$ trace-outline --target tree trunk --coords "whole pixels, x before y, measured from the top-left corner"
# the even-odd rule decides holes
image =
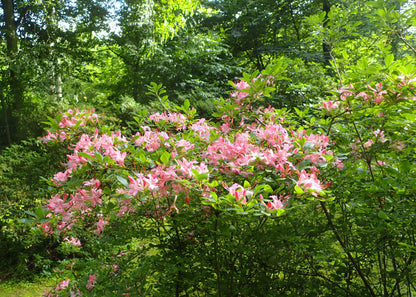
[[[52,59],[52,63],[51,67],[52,73],[51,72],[52,83],[51,88],[54,93],[54,97],[55,101],[61,101],[63,96],[62,93],[62,76],[61,61],[54,47],[54,43],[57,42],[56,36],[58,29],[58,23],[55,6],[53,6],[49,12],[48,23],[47,28],[49,36],[53,36],[50,41],[50,52]]]
[[[8,108],[11,108],[15,112],[19,110],[23,105],[23,86],[20,74],[17,65],[17,60],[16,56],[18,52],[18,39],[17,30],[19,21],[15,21],[15,8],[13,0],[1,0],[1,3],[4,14],[5,31],[7,50],[7,55],[9,67],[9,76],[6,80],[6,84],[8,84],[10,88],[10,93],[9,97],[12,99],[9,105],[2,103],[5,114],[9,112]],[[12,116],[10,120],[10,124],[7,128],[17,129],[17,116]],[[4,99],[2,102],[6,102]]]
[[[11,138],[10,127],[8,117],[8,111],[7,104],[3,95],[3,91],[1,90],[0,89],[0,93],[1,109],[2,107],[4,125],[6,138],[6,143],[7,145],[11,145]]]
[[[323,53],[323,62],[325,66],[326,66],[330,65],[331,55],[331,47],[327,42],[323,41],[322,45]],[[322,0],[323,2],[323,12],[327,13],[326,14],[323,24],[323,26],[324,28],[328,26],[328,13],[330,12],[331,6],[329,0]]]

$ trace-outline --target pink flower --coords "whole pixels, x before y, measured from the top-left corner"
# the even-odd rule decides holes
[[[97,234],[100,234],[104,229],[104,228],[108,223],[109,222],[105,220],[101,217],[100,217],[98,222],[96,224],[97,226],[96,230]]]
[[[381,82],[375,85],[375,89],[368,85],[367,84],[367,88],[371,90],[373,93],[374,103],[379,104],[383,101],[385,100],[384,95],[388,93],[387,92],[386,90],[382,90],[382,84]]]
[[[59,214],[57,213],[63,214],[69,208],[71,204],[68,202],[69,203],[64,203],[64,200],[60,198],[61,196],[60,194],[56,194],[53,198],[49,200],[48,208],[52,210],[54,214]]]
[[[87,283],[86,287],[88,290],[92,290],[94,287],[96,283],[97,275],[91,275],[90,273]]]
[[[144,144],[147,151],[151,152],[156,150],[161,146],[162,142],[170,138],[168,134],[164,132],[154,132],[147,126],[143,126],[142,129],[144,130],[144,134],[140,136],[140,133],[138,133],[134,136],[139,136],[135,141],[136,145],[140,146]]]
[[[372,146],[373,142],[372,138],[371,140],[370,138],[368,141],[364,143],[364,147],[368,147]]]
[[[326,158],[320,153],[311,153],[313,154],[309,154],[303,157],[303,160],[305,160],[309,159],[314,166],[318,166],[318,163],[324,163],[326,162]]]
[[[272,198],[272,201],[269,201],[267,205],[267,208],[271,211],[279,209],[283,209],[284,207],[283,203],[282,202],[276,195],[271,195],[270,198]],[[287,197],[286,198],[287,200]]]
[[[344,165],[344,164],[341,160],[337,159],[336,162],[335,166],[339,169],[343,169]]]
[[[328,102],[323,101],[323,102],[320,103],[324,106],[322,107],[318,107],[318,109],[322,109],[323,108],[327,110],[327,111],[331,111],[330,110],[338,108],[338,107],[340,103],[338,102],[330,101],[326,101]]]
[[[79,151],[89,151],[90,148],[92,144],[91,137],[86,134],[82,134],[80,139],[77,143],[75,149]]]
[[[62,183],[67,181],[69,177],[72,172],[72,169],[68,169],[64,172],[59,172],[55,174],[52,180],[53,183],[57,185],[62,185]]]
[[[354,95],[354,93],[350,90],[352,90],[355,88],[351,85],[347,86],[349,87],[343,87],[337,91],[340,95],[340,99],[344,101],[345,101],[345,99],[349,97]]]
[[[190,130],[194,131],[194,134],[198,135],[199,138],[203,140],[207,140],[208,142],[210,135],[210,131],[216,129],[213,127],[208,125],[205,121],[205,119],[201,119],[191,125]]]
[[[40,225],[46,234],[53,234],[53,231],[51,226],[51,222],[47,222],[43,223]]]
[[[384,136],[384,131],[379,129],[378,129],[374,131],[373,132],[376,137],[377,135],[377,139],[381,142],[383,143],[387,141],[387,140]]]
[[[183,152],[187,151],[194,148],[194,144],[193,144],[190,142],[186,140],[182,139],[176,142],[176,147],[180,147]]]
[[[405,147],[406,147],[404,143],[400,141],[394,141],[394,145],[393,143],[392,148],[397,150],[401,152]]]
[[[89,186],[97,188],[100,187],[101,183],[99,180],[95,179],[92,179],[88,181],[84,181],[83,183],[85,186]]]
[[[230,187],[228,189],[228,187],[224,185],[224,187],[228,190],[231,195],[235,196],[237,202],[244,204],[247,202],[247,199],[246,199],[248,195],[252,195],[252,192],[245,189],[240,185],[236,183],[235,183]]]
[[[66,280],[61,282],[60,285],[62,289],[68,287],[68,286],[70,279],[68,279]]]
[[[232,92],[230,96],[235,99],[236,103],[239,104],[241,103],[241,99],[242,99],[246,97],[250,95],[249,94],[245,92],[239,91],[237,92]]]
[[[240,80],[239,82],[235,83],[235,87],[239,90],[243,90],[249,88],[250,86],[246,81]]]
[[[321,185],[321,183],[316,176],[314,172],[309,174],[304,170],[302,170],[300,174],[299,179],[297,183],[298,186],[304,190],[310,192],[313,196],[318,197],[320,192],[325,188]]]
[[[121,251],[120,253],[115,256],[120,257],[121,257],[128,254],[128,253]]]
[[[127,155],[127,152],[121,152],[113,147],[111,147],[107,152],[107,154],[108,156],[119,164],[122,165],[124,165],[124,160]]]
[[[187,126],[185,124],[186,118],[185,116],[179,113],[173,113],[169,112],[167,115],[166,110],[163,114],[157,113],[153,114],[149,116],[149,119],[154,121],[155,122],[164,121],[169,122],[175,124],[179,129],[183,129]]]
[[[231,130],[232,124],[228,122],[224,123],[220,126],[221,131],[225,134],[229,133]]]
[[[68,287],[70,279],[66,279],[68,280],[65,280],[56,285],[55,290],[56,291],[62,290],[66,288],[67,287]]]
[[[47,136],[43,137],[42,140],[45,144],[46,143],[50,141],[56,141],[58,137],[57,133],[52,133],[49,131],[47,131]]]
[[[70,244],[74,245],[75,246],[80,246],[82,245],[79,239],[77,239],[73,237],[70,238],[72,239],[68,239],[68,237],[65,237],[64,240]]]

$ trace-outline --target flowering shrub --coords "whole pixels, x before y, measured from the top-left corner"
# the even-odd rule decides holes
[[[414,252],[416,227],[413,220],[415,209],[415,152],[414,148],[416,111],[414,70],[408,72],[404,66],[384,75],[382,82],[369,82],[363,85],[355,84],[340,88],[331,100],[320,104],[325,107],[321,112],[326,114],[325,126],[327,134],[337,141],[334,149],[345,158],[343,170],[331,173],[332,195],[337,197],[334,204],[328,204],[329,209],[324,209],[330,226],[346,259],[340,266],[349,265],[353,268],[343,270],[343,274],[336,273],[341,280],[340,287],[350,290],[348,282],[357,284],[364,296],[401,296],[414,293],[414,289],[407,289],[416,281],[409,273],[415,263],[409,254]],[[332,251],[329,257],[341,258],[336,252]],[[396,74],[405,71],[410,74]],[[357,277],[349,277],[353,273]]]
[[[92,112],[69,111],[56,119],[44,141],[70,141],[68,159],[63,171],[56,173],[50,184],[56,187],[56,193],[47,204],[49,220],[41,225],[45,233],[61,236],[64,244],[78,249],[106,239],[108,232],[114,232],[120,222],[136,219],[153,221],[162,226],[172,223],[183,213],[201,216],[207,221],[214,221],[221,215],[281,216],[296,197],[304,196],[313,199],[327,199],[329,184],[319,180],[320,169],[334,162],[334,154],[329,148],[329,137],[287,124],[283,114],[271,108],[255,107],[263,94],[268,95],[272,89],[272,76],[265,74],[266,79],[256,74],[234,84],[236,91],[227,99],[220,100],[217,116],[220,121],[216,123],[203,119],[194,119],[194,111],[187,102],[176,110],[153,114],[138,121],[138,132],[131,136],[122,135],[120,131],[103,132],[98,127],[92,135],[77,132],[84,125],[97,123],[100,117]],[[98,273],[90,276],[85,288],[92,291],[102,275]],[[75,279],[67,289],[86,292]],[[185,235],[188,240],[195,240],[194,230]],[[62,296],[65,287],[61,286],[55,290]]]
[[[165,112],[136,118],[136,132],[128,136],[102,125],[101,118],[91,112],[81,113],[86,124],[66,117],[66,122],[80,124],[60,125],[60,118],[52,123],[45,142],[66,142],[70,149],[65,166],[49,183],[57,190],[47,204],[48,219],[39,226],[44,234],[61,238],[60,250],[76,259],[66,265],[65,281],[49,292],[49,296],[87,296],[100,294],[130,296],[177,296],[194,292],[207,295],[215,293],[226,296],[238,294],[250,296],[263,292],[268,296],[288,294],[302,295],[305,289],[312,295],[333,296],[333,293],[377,296],[382,294],[392,296],[398,291],[404,291],[415,280],[409,272],[413,264],[415,226],[413,220],[415,188],[414,148],[411,143],[415,136],[414,80],[408,75],[386,76],[385,81],[358,86],[341,87],[329,100],[318,105],[315,115],[323,115],[317,120],[312,113],[295,109],[298,119],[284,110],[263,107],[258,103],[273,90],[272,73],[265,71],[261,77],[256,73],[232,84],[235,89],[229,98],[218,100],[217,122],[195,118],[195,111],[188,103]],[[331,279],[338,280],[336,287]]]

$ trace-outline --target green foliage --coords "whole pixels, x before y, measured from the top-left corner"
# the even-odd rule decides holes
[[[358,85],[356,89],[352,86],[339,90],[338,101],[344,109],[334,109],[330,115],[331,121],[326,131],[337,138],[338,152],[346,157],[342,171],[331,173],[331,179],[334,185],[332,193],[337,197],[334,204],[329,204],[330,224],[340,246],[348,256],[343,262],[345,267],[349,264],[354,266],[348,273],[354,273],[362,281],[362,285],[370,296],[388,295],[400,297],[402,293],[411,294],[412,290],[407,287],[416,281],[410,272],[414,264],[410,253],[415,231],[413,221],[415,190],[414,183],[416,178],[413,163],[415,152],[413,144],[414,135],[414,82],[413,75],[398,74],[402,69],[406,74],[409,70],[414,73],[412,66],[406,67],[397,62],[396,67],[391,56],[386,56],[385,61],[391,72],[385,76],[381,83],[370,83],[365,86]]]
[[[314,13],[321,8],[316,1],[287,1],[283,0],[275,1],[263,0],[261,1],[206,1],[207,5],[213,8],[213,15],[205,21],[207,25],[219,31],[226,31],[227,43],[230,46],[232,55],[239,59],[245,67],[256,69],[261,71],[274,59],[282,56],[295,57],[299,57],[307,59],[316,54],[305,49],[304,39],[309,34],[302,19]]]
[[[2,254],[0,275],[2,279],[13,276],[26,277],[35,276],[34,272],[50,272],[52,268],[51,259],[56,258],[54,240],[36,236],[31,229],[31,219],[44,219],[42,207],[44,199],[50,192],[45,183],[44,179],[50,178],[63,161],[67,151],[65,147],[59,145],[47,150],[39,140],[30,139],[19,144],[15,144],[0,152],[0,249]]]
[[[270,98],[266,99],[265,105],[269,104],[274,107],[279,108],[286,108],[290,110],[294,108],[305,108],[317,103],[325,99],[334,83],[332,76],[328,74],[324,67],[320,64],[311,62],[307,63],[300,59],[295,59],[285,58],[284,61],[288,64],[284,77],[279,79],[275,82],[277,90]]]

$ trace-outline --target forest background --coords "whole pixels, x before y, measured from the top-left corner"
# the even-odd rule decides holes
[[[412,296],[416,295],[415,156],[415,45],[416,7],[412,0],[351,1],[312,0],[308,1],[260,0],[256,1],[90,0],[69,1],[1,0],[0,7],[0,207],[0,280],[25,279],[40,275],[54,278],[59,283],[50,289],[49,296],[335,296]],[[150,178],[156,168],[176,168],[180,180],[169,180],[170,192],[179,185],[182,192],[171,197],[160,192],[158,203],[150,199],[162,186],[137,188],[141,175]],[[100,195],[87,203],[70,228],[60,225],[75,204],[76,192],[86,197],[94,192]],[[220,139],[234,150],[231,157],[212,165],[213,155],[205,155]],[[282,167],[271,168],[260,153],[278,149],[289,156]],[[95,151],[80,150],[80,141],[97,141],[105,136],[111,138],[112,154],[94,142]],[[153,150],[139,140],[150,132],[166,142]],[[242,146],[260,154],[247,164],[239,163],[248,153]],[[73,171],[64,170],[77,155],[82,160]],[[265,127],[279,129],[265,138],[260,134]],[[285,134],[284,143],[271,143],[278,133]],[[190,133],[197,128],[211,131],[205,136]],[[132,198],[137,200],[134,208],[126,208]],[[186,141],[190,151],[179,149]],[[248,142],[236,148],[245,136]],[[179,174],[188,165],[189,172]]]

